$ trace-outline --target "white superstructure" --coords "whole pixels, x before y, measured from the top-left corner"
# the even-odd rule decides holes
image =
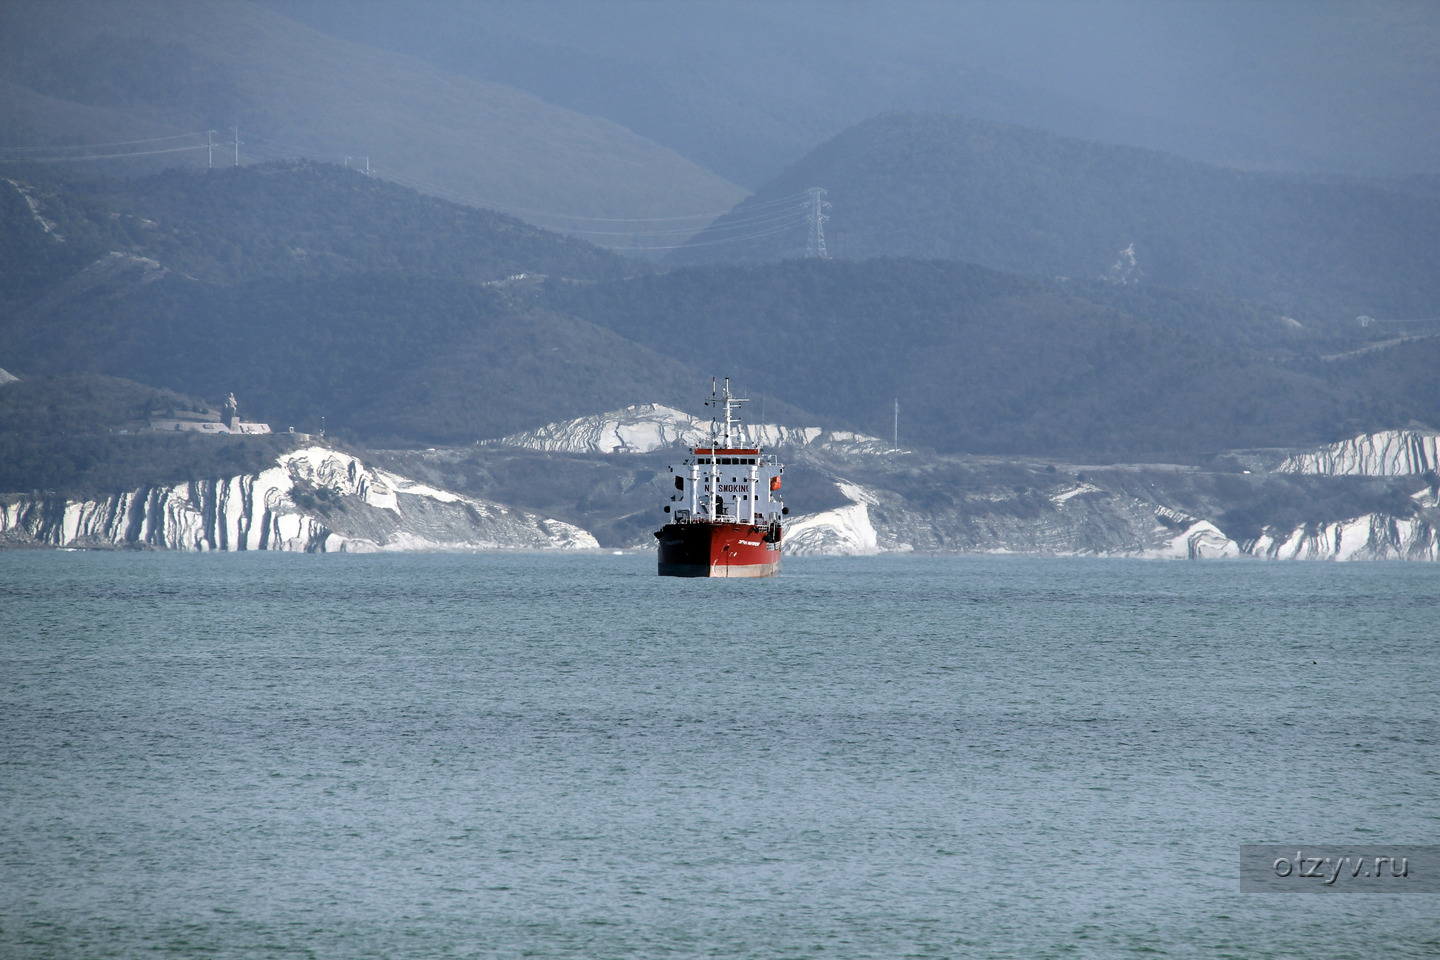
[[[748,400],[732,396],[727,377],[723,389],[718,391],[712,380],[712,397],[704,403],[717,415],[712,417],[707,445],[694,447],[678,468],[672,467],[677,493],[671,496],[672,503],[686,504],[673,509],[674,522],[707,521],[724,521],[757,525],[778,522],[785,511],[780,493],[783,467],[773,454],[767,454],[749,438],[735,416],[735,407]]]

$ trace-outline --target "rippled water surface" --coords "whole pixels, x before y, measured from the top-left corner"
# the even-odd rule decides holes
[[[0,552],[0,957],[35,957],[1020,957],[1432,957],[1440,955],[1440,895],[1241,895],[1236,846],[1249,842],[1440,843],[1440,577],[1432,566],[900,558],[787,560],[784,575],[771,581],[659,580],[652,555],[210,556]]]

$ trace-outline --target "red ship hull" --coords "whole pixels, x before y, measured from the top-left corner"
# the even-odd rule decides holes
[[[656,535],[659,541],[659,575],[664,576],[693,577],[763,577],[775,575],[780,569],[781,532],[778,525],[766,526],[739,522],[695,522],[666,524]]]

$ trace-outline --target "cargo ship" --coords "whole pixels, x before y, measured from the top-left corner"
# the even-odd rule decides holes
[[[707,443],[693,447],[679,466],[671,466],[675,491],[663,509],[671,518],[658,532],[658,575],[684,577],[767,577],[779,573],[783,532],[782,517],[789,513],[781,494],[783,466],[756,443],[750,442],[735,416],[737,406],[748,401],[732,396],[728,377],[720,391],[712,379],[712,394],[705,404],[713,413]]]

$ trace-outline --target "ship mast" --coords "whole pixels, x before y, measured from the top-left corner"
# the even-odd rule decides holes
[[[739,436],[734,408],[749,400],[732,396],[729,377],[725,378],[723,390],[719,390],[717,379],[712,376],[712,398],[707,404],[712,410],[709,444],[710,503],[708,512],[711,520],[718,519],[721,499],[718,453],[731,450],[735,437]],[[718,409],[723,404],[724,411],[723,428],[717,415]]]
[[[748,402],[748,399],[731,396],[729,378],[726,377],[723,396],[725,412],[724,444],[726,449],[732,448],[732,428],[735,424],[735,419],[732,412],[732,406]]]
[[[710,501],[708,514],[711,521],[718,520],[718,505],[720,501],[719,486],[718,457],[718,431],[715,410],[717,405],[716,386],[716,378],[712,377],[712,398],[709,404],[712,410],[712,419],[710,431]],[[727,395],[728,393],[728,377],[727,379]]]

